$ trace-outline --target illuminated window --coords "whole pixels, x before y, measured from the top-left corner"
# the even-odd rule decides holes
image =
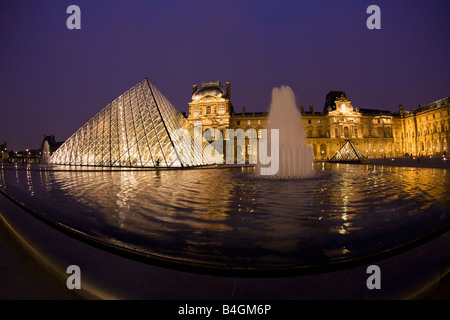
[[[258,139],[262,139],[263,137],[263,133],[262,129],[258,129],[257,134]]]
[[[225,110],[223,105],[220,105],[219,108],[219,114],[221,115],[225,113]]]
[[[198,107],[194,107],[194,116],[198,116]]]

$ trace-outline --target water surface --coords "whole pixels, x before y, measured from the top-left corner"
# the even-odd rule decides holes
[[[394,248],[450,223],[449,196],[450,177],[447,170],[436,169],[340,164],[315,163],[315,177],[302,180],[269,180],[256,177],[254,167],[176,170],[67,170],[75,167],[2,165],[0,181],[2,190],[27,206],[52,220],[96,238],[134,251],[198,264],[241,268],[282,268],[296,266],[312,266],[347,260],[380,252]]]

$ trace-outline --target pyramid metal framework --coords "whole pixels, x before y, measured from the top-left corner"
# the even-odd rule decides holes
[[[338,150],[336,154],[331,158],[329,162],[361,162],[365,160],[365,158],[361,152],[352,144],[350,140],[347,140],[346,142],[340,150]]]
[[[202,152],[208,143],[203,139],[202,143],[193,144],[193,126],[173,106],[149,80],[145,78],[110,103],[96,114],[82,126],[53,153],[49,163],[58,164],[121,167],[179,167],[205,165],[214,163],[213,159]],[[184,139],[173,133],[178,129],[187,129],[190,133],[192,139]],[[192,154],[187,156],[182,153],[192,149]]]

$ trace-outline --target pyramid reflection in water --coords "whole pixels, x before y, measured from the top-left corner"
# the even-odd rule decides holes
[[[365,160],[365,158],[361,152],[352,144],[350,140],[347,140],[347,141],[340,150],[338,150],[336,154],[331,158],[329,162],[361,162]]]
[[[187,139],[179,139],[174,132],[178,129],[186,129],[193,134],[193,129],[184,116],[175,109],[172,105],[150,81],[146,78],[115,99],[95,115],[73,134],[50,158],[50,163],[57,164],[103,166],[148,167],[162,166],[167,167],[173,166],[178,167],[203,165],[213,163],[213,159],[203,154],[202,150],[208,143],[204,140],[199,144],[192,143]],[[182,154],[186,150],[192,150],[192,155],[187,156]]]

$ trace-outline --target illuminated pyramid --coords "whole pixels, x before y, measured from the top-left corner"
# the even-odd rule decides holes
[[[118,97],[101,110],[82,126],[53,153],[49,163],[58,164],[100,166],[137,167],[179,167],[203,165],[213,163],[213,159],[203,155],[202,150],[207,142],[203,139],[199,144],[192,143],[193,139],[184,139],[175,133],[177,129],[185,129],[194,137],[192,125],[172,105],[150,81],[146,78]],[[186,150],[193,150],[190,154],[186,156]]]
[[[352,144],[350,140],[347,140],[347,141],[341,149],[337,151],[337,153],[333,156],[329,162],[361,162],[366,159],[365,158],[361,152]]]

